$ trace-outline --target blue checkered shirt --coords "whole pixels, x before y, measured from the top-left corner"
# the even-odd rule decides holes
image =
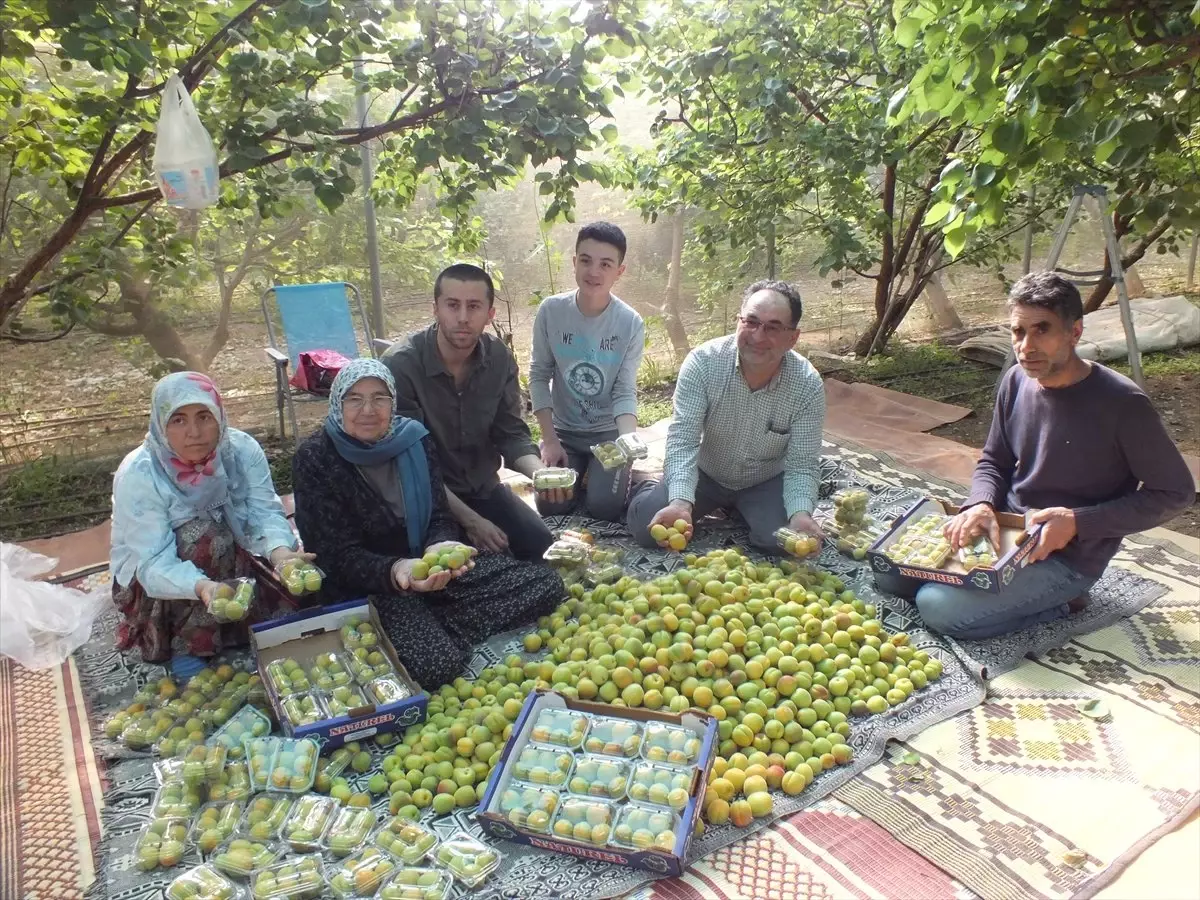
[[[682,499],[694,503],[699,470],[730,490],[743,490],[783,473],[783,501],[788,518],[799,512],[811,513],[817,503],[819,487],[819,463],[826,398],[821,377],[810,362],[794,351],[788,351],[776,376],[765,387],[752,392],[740,372],[735,334],[709,341],[689,353],[680,370],[674,396],[674,419],[669,428],[666,444],[665,475],[670,500]]]

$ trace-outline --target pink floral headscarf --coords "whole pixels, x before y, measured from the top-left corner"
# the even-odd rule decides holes
[[[227,449],[227,426],[225,410],[219,391],[208,376],[195,372],[180,372],[170,374],[159,380],[152,391],[149,433],[144,442],[173,488],[197,511],[208,511],[227,503],[229,496],[228,478],[222,461],[223,451]],[[206,460],[197,464],[186,462],[177,457],[167,441],[165,429],[172,415],[181,408],[193,404],[201,404],[208,408],[219,421],[220,435],[216,447]]]

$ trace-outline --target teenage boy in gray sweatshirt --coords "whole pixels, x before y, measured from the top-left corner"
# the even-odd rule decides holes
[[[1103,366],[1081,359],[1075,351],[1084,327],[1080,294],[1073,284],[1053,271],[1027,274],[1013,286],[1008,301],[1012,342],[1018,364],[1003,376],[992,423],[962,511],[946,525],[945,533],[955,550],[982,534],[999,541],[998,510],[1026,515],[1028,526],[1041,525],[1038,543],[1013,581],[997,595],[933,583],[922,585],[913,598],[926,625],[933,630],[959,638],[984,639],[1062,617],[1087,605],[1087,594],[1118,549],[1123,537],[1167,522],[1193,502],[1196,490],[1189,469],[1146,394],[1127,378]],[[901,594],[901,579],[876,573],[877,584],[893,593]]]
[[[630,466],[607,470],[591,455],[591,446],[637,430],[636,378],[644,347],[644,325],[640,314],[610,292],[625,269],[626,237],[618,226],[600,221],[582,228],[577,235],[573,264],[577,289],[544,299],[535,317],[529,384],[532,405],[542,433],[541,458],[545,466],[568,466],[587,476],[585,508],[592,517],[609,521],[621,521],[627,501]],[[572,503],[539,504],[544,516],[567,513]]]

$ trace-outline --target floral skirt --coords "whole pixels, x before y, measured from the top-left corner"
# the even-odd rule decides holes
[[[248,641],[248,625],[263,618],[257,599],[246,619],[240,622],[223,624],[216,621],[198,598],[182,599],[163,599],[149,596],[135,579],[128,587],[113,583],[114,602],[124,617],[117,630],[117,647],[120,651],[138,647],[145,662],[164,662],[179,653],[208,657],[220,653],[225,647],[244,646]],[[249,556],[236,542],[228,523],[196,518],[175,529],[178,559],[192,562],[214,581],[249,575],[252,570]]]

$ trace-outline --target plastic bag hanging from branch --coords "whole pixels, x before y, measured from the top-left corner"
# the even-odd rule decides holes
[[[191,98],[179,77],[173,74],[168,80],[164,90],[156,134],[154,161],[154,170],[159,187],[168,204],[173,207],[196,210],[214,205],[218,198],[218,161],[213,141],[201,122]]]

